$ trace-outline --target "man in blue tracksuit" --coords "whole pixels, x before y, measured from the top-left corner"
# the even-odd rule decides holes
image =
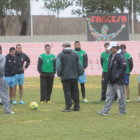
[[[4,72],[5,71],[4,75],[6,80],[7,85],[9,88],[10,96],[10,100],[11,104],[14,98],[14,87],[16,84],[16,80],[15,76],[16,72],[16,62],[15,53],[15,49],[16,48],[12,47],[9,49],[9,53],[10,54],[6,55],[6,61],[5,68]]]
[[[26,54],[22,52],[22,46],[21,44],[17,44],[16,47],[16,55],[15,53],[16,58],[16,62],[17,66],[16,73],[15,78],[16,76],[16,84],[14,92],[14,99],[13,104],[15,105],[17,104],[16,99],[16,88],[18,84],[19,86],[19,104],[24,104],[23,100],[22,99],[23,95],[23,91],[24,77],[24,70],[25,70],[29,67],[30,63],[30,59],[29,58]]]
[[[118,97],[119,110],[119,114],[122,115],[126,114],[126,108],[125,95],[125,91],[124,87],[125,83],[125,73],[127,66],[126,60],[124,55],[119,48],[119,46],[117,42],[111,42],[108,48],[111,52],[111,54],[109,58],[108,73],[108,81],[106,98],[106,102],[102,110],[102,111],[97,112],[98,114],[103,115],[108,115],[109,111],[110,110],[114,100],[116,93]]]

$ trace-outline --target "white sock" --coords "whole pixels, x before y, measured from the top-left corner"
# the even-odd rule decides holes
[[[139,95],[138,100],[140,100],[140,96]]]

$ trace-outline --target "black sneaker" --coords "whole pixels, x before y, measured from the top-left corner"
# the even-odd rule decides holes
[[[100,101],[100,102],[104,102],[106,99],[105,98],[101,98]]]
[[[72,111],[80,111],[80,109],[73,108]]]
[[[124,112],[122,113],[117,114],[120,116],[126,115],[126,112]]]
[[[10,100],[10,104],[12,104],[12,102],[14,101]]]
[[[65,109],[61,111],[63,112],[71,112],[72,111],[71,108],[69,109]]]

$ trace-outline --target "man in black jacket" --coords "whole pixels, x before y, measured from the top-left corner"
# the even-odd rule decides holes
[[[82,64],[81,66],[80,60],[78,56],[70,47],[70,43],[68,42],[64,42],[63,46],[63,50],[58,56],[56,62],[56,68],[58,76],[60,76],[62,81],[64,93],[65,99],[66,109],[65,107],[64,112],[71,112],[71,109],[72,103],[71,99],[73,99],[74,105],[73,111],[79,111],[80,107],[79,100],[79,95],[78,82],[78,78],[82,73],[83,69],[82,68]]]
[[[15,76],[16,72],[16,62],[15,53],[15,49],[16,48],[12,47],[9,49],[9,53],[10,54],[6,55],[6,61],[5,68],[4,73],[5,71],[4,75],[6,80],[7,86],[9,87],[10,99],[11,104],[14,98],[14,87],[16,84],[16,80]]]
[[[29,67],[30,63],[30,59],[29,58],[26,54],[22,52],[22,46],[21,44],[17,44],[16,47],[16,55],[15,53],[16,58],[16,62],[17,66],[16,73],[15,78],[16,76],[16,84],[14,92],[14,99],[13,104],[15,105],[17,104],[16,99],[16,89],[18,83],[19,86],[19,104],[24,104],[23,100],[22,99],[23,95],[23,91],[24,75],[24,70],[25,70]]]
[[[109,58],[108,75],[108,84],[107,86],[108,90],[106,96],[106,102],[102,110],[102,111],[97,112],[98,114],[103,115],[108,115],[108,113],[112,105],[116,94],[117,94],[118,98],[119,110],[120,115],[122,115],[126,114],[126,110],[125,95],[125,91],[124,87],[125,83],[125,71],[127,67],[126,61],[125,57],[123,53],[121,53],[121,49],[119,49],[119,46],[117,42],[111,42],[108,48],[108,50],[111,50],[111,54]]]

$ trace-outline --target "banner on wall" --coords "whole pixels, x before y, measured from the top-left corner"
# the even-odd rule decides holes
[[[118,14],[111,13],[113,14],[91,14],[87,15],[87,37],[88,41],[125,41],[129,40],[129,26],[128,21],[129,23],[128,14],[126,13],[121,14],[117,13]]]

